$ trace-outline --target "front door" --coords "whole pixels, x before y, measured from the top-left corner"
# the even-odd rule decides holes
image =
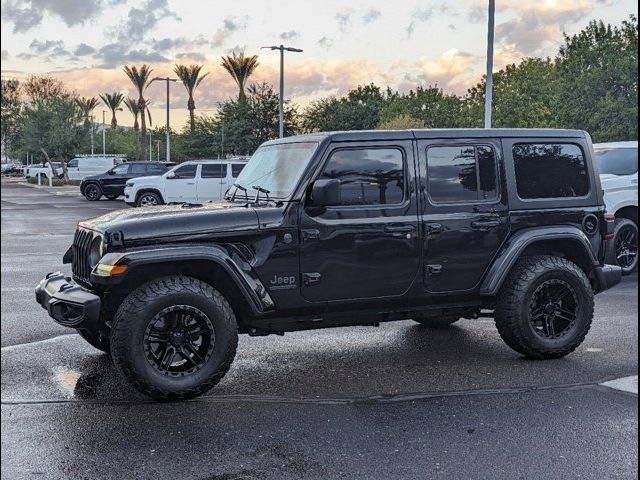
[[[305,203],[300,214],[300,253],[301,289],[304,299],[313,302],[325,302],[400,296],[409,289],[418,274],[420,244],[419,239],[413,151],[411,141],[397,141],[383,146],[373,142],[332,146],[326,153],[319,179],[338,179],[341,183],[341,204],[317,211]]]
[[[117,195],[121,194],[127,179],[130,178],[128,175],[131,165],[124,163],[110,170],[107,175],[105,175],[101,181],[103,193],[107,195]]]
[[[222,197],[223,192],[226,191],[226,186],[227,165],[222,163],[201,164],[201,170],[197,185],[197,198],[198,202],[215,201],[219,201]]]
[[[506,195],[503,191],[501,181],[505,174],[500,169],[501,141],[482,138],[478,140],[431,140],[418,142],[420,171],[422,182],[422,226],[425,233],[425,286],[427,291],[437,293],[474,290],[477,286],[506,238],[509,230],[509,221]]]
[[[165,184],[163,196],[166,203],[195,202],[197,193],[196,186],[196,175],[199,165],[193,164],[185,164],[172,171],[175,175],[173,178],[165,177]]]

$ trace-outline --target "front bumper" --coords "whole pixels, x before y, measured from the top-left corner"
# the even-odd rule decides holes
[[[35,290],[36,300],[58,324],[66,327],[77,328],[88,328],[97,325],[100,316],[101,300],[97,295],[91,293],[74,283],[70,278],[66,277],[60,272],[48,274],[37,286]]]
[[[622,270],[620,266],[608,264],[595,268],[595,274],[597,282],[597,292],[599,293],[618,285],[622,279]]]

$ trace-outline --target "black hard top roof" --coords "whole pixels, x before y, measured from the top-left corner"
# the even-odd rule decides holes
[[[270,141],[265,144],[301,142],[318,142],[328,139],[336,142],[359,141],[396,140],[455,138],[512,138],[517,137],[544,138],[585,138],[587,133],[581,130],[559,129],[478,129],[428,129],[406,130],[370,130],[323,132],[294,136]]]

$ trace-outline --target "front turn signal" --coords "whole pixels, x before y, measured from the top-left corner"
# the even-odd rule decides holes
[[[127,265],[111,265],[99,263],[95,268],[94,273],[100,276],[113,276],[120,275],[126,272],[127,268]]]

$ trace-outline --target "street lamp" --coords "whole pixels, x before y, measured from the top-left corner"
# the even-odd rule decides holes
[[[487,67],[485,91],[485,107],[484,124],[485,128],[491,128],[492,124],[492,112],[493,90],[493,61],[494,39],[495,9],[495,0],[489,0],[488,13],[487,62],[486,69]]]
[[[160,148],[161,140],[155,140],[157,148],[157,161],[160,161]]]
[[[106,128],[105,117],[106,111],[102,109],[102,134],[103,152],[103,156],[106,156]]]
[[[284,97],[284,51],[294,52],[299,53],[304,51],[298,48],[290,47],[286,47],[282,45],[278,46],[270,46],[262,47],[262,49],[279,50],[280,52],[280,70],[279,113],[279,136],[281,139],[284,135],[284,111],[283,107]]]
[[[169,88],[170,82],[180,82],[180,80],[168,77],[156,77],[151,80],[150,84],[156,81],[166,81],[166,161],[169,162],[170,160],[170,86]]]
[[[152,161],[152,137],[153,133],[151,130],[147,130],[147,132],[146,132],[149,137],[149,161]]]

